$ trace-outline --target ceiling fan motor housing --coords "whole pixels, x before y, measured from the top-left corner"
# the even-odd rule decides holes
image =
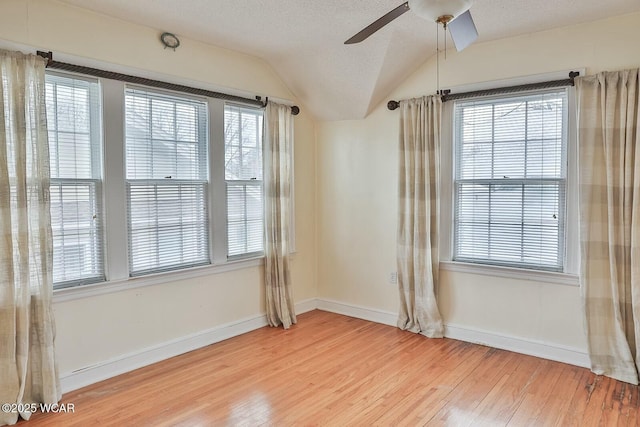
[[[443,17],[451,16],[452,18],[446,20],[454,19],[469,9],[472,4],[472,0],[408,0],[409,5],[411,10],[419,16],[433,22],[440,22]]]

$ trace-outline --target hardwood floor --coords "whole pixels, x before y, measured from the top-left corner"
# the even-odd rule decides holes
[[[288,330],[264,328],[120,376],[67,394],[62,402],[75,404],[75,414],[37,414],[24,426],[87,426],[91,425],[180,426],[328,425],[333,426],[368,425],[461,425],[485,426],[555,425],[566,426],[605,425],[640,426],[640,406],[639,387],[597,376],[582,368],[449,339],[430,339],[391,327],[321,311],[300,315],[298,324]]]

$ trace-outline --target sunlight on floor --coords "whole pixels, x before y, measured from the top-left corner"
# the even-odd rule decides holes
[[[246,399],[233,405],[231,408],[231,412],[228,421],[230,425],[238,426],[239,425],[260,425],[267,423],[271,420],[272,408],[267,396],[260,392],[251,395]]]

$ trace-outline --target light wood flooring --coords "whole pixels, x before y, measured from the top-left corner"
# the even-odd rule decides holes
[[[457,426],[537,426],[640,425],[639,387],[597,376],[582,368],[450,339],[429,339],[392,327],[321,311],[299,315],[298,324],[286,331],[267,327],[65,394],[63,402],[75,404],[75,414],[37,414],[23,427],[116,425],[121,426],[255,426],[259,425],[292,426],[450,425]]]

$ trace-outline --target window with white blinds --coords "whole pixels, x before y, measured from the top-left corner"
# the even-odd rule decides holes
[[[61,71],[48,70],[46,78],[46,110],[49,134],[51,174],[51,212],[53,233],[54,287],[61,288],[100,282],[123,281],[129,278],[202,266],[222,266],[226,263],[242,260],[238,265],[253,265],[264,253],[263,128],[263,110],[259,107],[230,103],[223,100],[173,92],[102,78],[93,78]]]
[[[205,102],[195,98],[169,95],[159,92],[127,87],[125,95],[125,142],[128,231],[130,275],[133,276],[206,264],[210,263],[209,250],[209,224],[207,204],[208,180],[207,141],[207,106]]]
[[[454,260],[554,271],[563,271],[565,251],[565,211],[567,164],[567,89],[556,89],[541,92],[456,102],[454,109],[454,135],[456,147],[454,227]]]
[[[102,197],[100,98],[98,81],[47,73],[46,78],[46,108],[49,144],[51,181],[50,188],[50,204],[53,239],[53,280],[55,288],[59,288],[95,282],[104,280]]]
[[[228,257],[234,257],[252,255],[263,251],[263,227],[264,223],[263,192],[262,128],[263,114],[262,110],[226,104],[224,116],[225,136],[225,172],[227,207],[227,249]]]

